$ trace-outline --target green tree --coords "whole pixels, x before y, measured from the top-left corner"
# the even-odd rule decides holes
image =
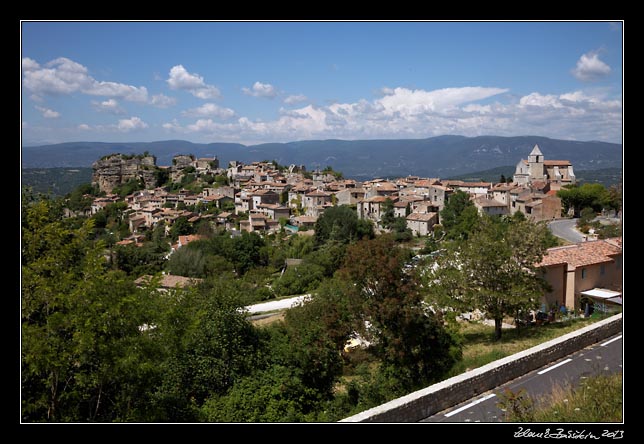
[[[396,384],[400,389],[399,394],[440,379],[461,356],[461,348],[455,336],[445,328],[443,319],[426,308],[422,300],[416,275],[406,272],[404,266],[411,257],[411,252],[397,246],[391,236],[384,235],[371,240],[364,240],[348,247],[344,266],[339,272],[340,277],[353,284],[348,287],[348,296],[351,309],[356,316],[354,328],[372,343],[370,348],[382,361],[381,372],[396,380]]]
[[[601,183],[585,183],[582,185],[566,185],[557,192],[557,196],[561,198],[565,211],[573,210],[575,216],[579,216],[581,210],[588,207],[593,209],[597,213],[601,212],[603,208],[614,208],[616,206],[621,206],[616,198],[615,193],[610,194],[606,188]]]
[[[440,213],[441,223],[446,233],[447,239],[467,239],[470,234],[477,225],[479,217],[478,211],[470,199],[468,194],[460,190],[452,194]]]
[[[139,330],[142,325],[153,323],[156,304],[151,292],[138,288],[121,272],[107,270],[103,254],[103,245],[91,243],[92,221],[88,220],[78,229],[66,228],[56,216],[49,202],[40,201],[29,204],[23,209],[25,216],[22,220],[22,291],[21,368],[22,419],[29,422],[36,421],[141,421],[147,417],[148,394],[159,380],[156,363],[159,352],[155,342]]]
[[[381,214],[381,218],[380,222],[383,227],[387,229],[392,229],[394,225],[395,219],[394,206],[393,201],[388,197],[382,204]]]
[[[188,245],[179,249],[172,254],[167,262],[166,267],[169,273],[180,276],[191,277],[204,278],[206,271],[206,259],[200,250],[192,248]]]
[[[238,380],[251,374],[260,364],[262,344],[260,336],[246,318],[246,314],[239,310],[242,293],[231,279],[212,279],[209,286],[204,286],[202,292],[195,288],[175,291],[165,299],[167,306],[160,319],[156,331],[167,358],[159,367],[163,378],[153,396],[152,408],[162,421],[194,421],[200,418],[199,410],[208,398],[222,396],[232,388]]]
[[[372,226],[369,221],[358,219],[356,211],[347,206],[343,205],[329,208],[317,219],[315,226],[315,236],[316,245],[321,245],[330,240],[334,240],[343,243],[347,243],[358,240],[364,237],[370,238],[374,236]]]
[[[170,236],[174,242],[176,241],[180,235],[188,235],[194,233],[194,227],[188,220],[186,216],[180,216],[175,220],[170,229]]]
[[[465,311],[479,309],[495,322],[495,339],[500,339],[502,334],[502,323],[504,316],[516,316],[519,311],[537,307],[540,299],[547,286],[537,265],[541,260],[545,251],[547,226],[513,218],[493,218],[485,215],[481,221],[479,228],[469,236],[468,242],[453,246],[442,256],[438,258],[439,267],[434,271],[427,271],[427,285],[437,305]]]

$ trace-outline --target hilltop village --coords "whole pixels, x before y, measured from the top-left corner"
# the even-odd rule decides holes
[[[245,232],[267,235],[283,232],[287,234],[312,235],[317,219],[328,209],[335,206],[347,206],[355,211],[359,219],[366,219],[372,224],[376,233],[392,232],[391,220],[404,221],[406,230],[416,237],[430,236],[441,223],[441,211],[454,193],[465,192],[481,215],[512,215],[519,212],[532,221],[551,221],[562,217],[562,202],[557,193],[563,186],[576,183],[573,165],[567,160],[548,160],[536,144],[526,158],[517,163],[513,177],[499,183],[452,180],[411,176],[389,180],[375,179],[362,182],[346,178],[329,168],[309,172],[301,165],[282,166],[273,161],[254,162],[248,165],[233,160],[225,169],[221,167],[217,158],[196,158],[191,155],[176,155],[170,166],[157,166],[155,156],[112,154],[93,163],[93,183],[105,197],[94,198],[91,205],[84,215],[92,216],[115,202],[123,202],[130,235],[117,241],[117,245],[143,246],[146,234],[162,225],[167,236],[177,222],[193,226],[207,222],[213,230],[230,232],[233,237]],[[609,288],[621,295],[621,238],[589,242],[584,246],[551,248],[542,261],[545,277],[552,289],[543,296],[544,305],[579,307],[583,291],[599,287]],[[178,235],[167,257],[183,246],[202,237],[198,234]],[[169,286],[189,280],[178,276],[165,276]],[[128,186],[135,190],[124,196]]]
[[[556,193],[563,185],[576,183],[573,167],[568,160],[546,160],[536,144],[528,157],[517,164],[514,177],[505,183],[473,182],[411,176],[391,180],[377,179],[361,182],[344,178],[329,168],[307,172],[304,166],[281,166],[274,162],[254,162],[248,165],[234,161],[222,169],[217,158],[196,158],[191,155],[176,155],[171,166],[157,166],[155,158],[150,155],[129,156],[118,154],[107,156],[94,163],[93,181],[106,196],[94,199],[89,215],[120,199],[113,191],[116,187],[135,182],[141,187],[125,197],[131,237],[120,242],[135,243],[141,232],[164,222],[168,231],[176,219],[185,216],[191,224],[209,218],[215,227],[251,232],[272,233],[284,229],[294,232],[308,230],[327,208],[338,205],[355,206],[358,217],[372,221],[377,229],[384,230],[382,219],[386,207],[393,204],[394,216],[403,218],[414,236],[425,236],[432,232],[433,225],[440,224],[440,212],[453,193],[459,190],[468,193],[479,212],[494,215],[523,213],[533,221],[550,220],[561,217],[562,205]],[[172,191],[157,184],[168,180],[174,184],[191,184]]]

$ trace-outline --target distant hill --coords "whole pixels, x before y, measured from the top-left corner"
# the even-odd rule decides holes
[[[28,168],[22,170],[22,174],[21,181],[23,186],[31,187],[35,193],[51,194],[53,196],[64,196],[80,185],[91,182],[92,176],[92,168]]]
[[[76,142],[22,148],[22,168],[89,167],[98,158],[111,153],[141,153],[148,151],[157,156],[157,165],[170,165],[173,155],[191,153],[198,157],[210,157],[216,155],[224,167],[232,160],[247,162],[262,160],[275,160],[281,164],[293,164],[304,165],[309,169],[330,165],[337,171],[343,172],[345,176],[361,180],[377,177],[395,177],[413,175],[444,178],[497,167],[501,165],[515,165],[522,158],[526,158],[534,145],[538,143],[546,159],[569,159],[578,170],[585,170],[622,167],[622,145],[602,142],[583,142],[560,140],[534,136],[509,137],[489,136],[472,137],[456,136],[440,136],[426,139],[378,140],[318,140],[281,143],[272,143],[248,146],[231,143],[197,144],[181,140],[129,143]]]

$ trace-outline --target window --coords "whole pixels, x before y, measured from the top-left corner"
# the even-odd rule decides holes
[[[605,275],[605,266],[603,263],[600,267],[600,275]]]
[[[585,279],[587,275],[587,270],[586,268],[582,268],[581,277],[583,279]]]
[[[436,194],[434,197],[434,201],[437,201],[437,197]]]

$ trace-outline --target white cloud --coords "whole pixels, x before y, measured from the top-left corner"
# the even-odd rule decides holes
[[[167,108],[172,106],[176,104],[176,99],[172,97],[167,96],[163,94],[159,94],[157,95],[153,95],[150,101],[150,104],[158,108]]]
[[[382,89],[386,95],[376,101],[376,106],[381,106],[385,115],[391,116],[397,114],[408,116],[424,114],[430,112],[440,112],[455,106],[488,98],[508,91],[508,89],[496,88],[472,87],[463,87],[459,88],[447,88],[430,91],[418,90],[412,90],[405,88],[396,88],[392,90]]]
[[[22,58],[23,74],[23,86],[39,97],[44,94],[55,95],[69,94],[79,92],[90,95],[117,97],[136,102],[146,102],[148,93],[146,87],[139,87],[113,82],[99,81],[90,76],[86,67],[67,58],[61,57],[47,63],[42,67],[32,59]]]
[[[519,106],[522,107],[530,106],[537,107],[547,107],[560,108],[563,106],[559,100],[558,96],[550,95],[542,95],[535,92],[521,98],[519,101]]]
[[[21,124],[22,129],[25,129],[29,127],[29,126],[28,122],[24,121],[22,121]]]
[[[89,131],[91,129],[89,125],[85,124],[79,124],[77,128],[78,130],[83,131]]]
[[[120,119],[116,127],[119,131],[128,132],[148,128],[148,124],[143,121],[138,117],[132,117],[128,119]]]
[[[277,117],[271,120],[252,119],[247,116],[232,116],[224,108],[208,104],[184,111],[183,116],[195,117],[193,122],[181,123],[175,119],[160,125],[165,131],[188,136],[192,139],[206,141],[235,141],[250,143],[336,138],[340,139],[421,138],[447,134],[457,134],[467,136],[490,135],[512,136],[532,134],[561,139],[621,141],[622,106],[620,95],[616,98],[609,89],[592,89],[566,92],[558,95],[536,92],[513,98],[503,94],[508,89],[500,88],[467,87],[442,89],[430,91],[393,88],[383,96],[346,103],[335,103],[324,106],[307,105],[295,109],[281,108]],[[221,116],[231,116],[223,121]]]
[[[284,103],[288,105],[292,105],[303,102],[307,100],[307,96],[300,94],[296,95],[290,95],[284,99]]]
[[[167,82],[170,88],[176,90],[185,90],[189,92],[194,96],[203,99],[215,99],[220,97],[220,90],[214,86],[206,84],[202,76],[190,73],[181,65],[176,65],[171,68]]]
[[[23,58],[22,59],[22,70],[25,71],[32,71],[37,69],[41,67],[40,66],[37,62],[30,58],[26,57],[25,57]]]
[[[229,108],[221,107],[213,103],[206,103],[199,107],[186,110],[182,114],[186,116],[203,117],[217,117],[221,119],[227,119],[231,118],[235,116],[235,111]]]
[[[242,88],[243,93],[254,97],[273,98],[278,94],[274,86],[267,83],[263,83],[256,81],[251,88]]]
[[[50,119],[54,119],[60,117],[60,113],[56,111],[46,108],[39,106],[35,106],[35,110],[36,109],[41,113],[44,118]]]
[[[110,113],[116,115],[121,115],[125,114],[125,110],[120,106],[117,100],[113,99],[109,99],[101,102],[96,101],[92,101],[92,104],[95,109],[100,112],[105,112]]]
[[[599,58],[597,51],[592,51],[582,55],[577,62],[576,66],[572,71],[573,75],[579,80],[585,82],[590,82],[600,80],[606,77],[611,73],[611,67],[601,60]]]

